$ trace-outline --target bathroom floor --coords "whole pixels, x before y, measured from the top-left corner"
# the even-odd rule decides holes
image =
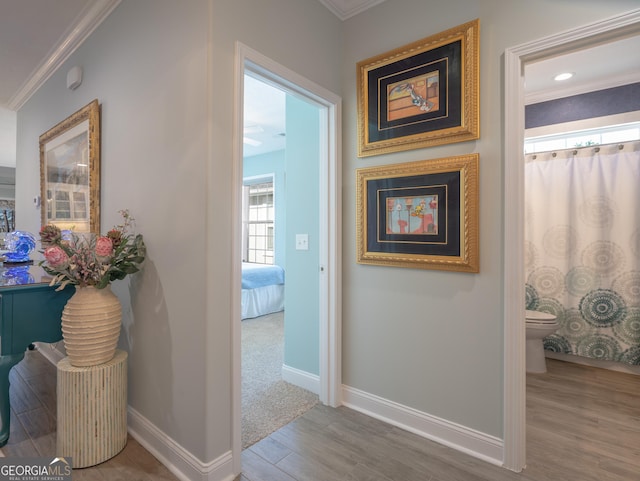
[[[523,472],[529,474],[538,473],[538,477],[531,476],[538,481],[548,480],[579,481],[593,480],[630,481],[640,479],[640,376],[607,370],[547,358],[547,374],[527,374],[527,469]]]

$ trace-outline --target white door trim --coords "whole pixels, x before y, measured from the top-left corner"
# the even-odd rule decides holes
[[[640,34],[640,8],[623,14],[514,47],[505,50],[505,117],[504,121],[505,155],[504,198],[510,200],[505,203],[504,218],[504,244],[505,248],[504,271],[504,453],[503,467],[519,472],[525,467],[526,403],[525,336],[524,311],[525,307],[524,284],[524,158],[523,148],[524,136],[524,65],[528,62],[548,58],[627,35]]]
[[[237,41],[235,61],[234,121],[233,152],[234,204],[232,208],[232,258],[237,260],[232,267],[232,380],[232,446],[234,472],[239,473],[241,469],[241,340],[240,326],[241,280],[240,251],[241,227],[240,215],[242,175],[243,89],[244,74],[247,69],[279,87],[320,107],[321,117],[320,166],[320,224],[321,228],[319,261],[320,289],[320,299],[319,370],[320,386],[319,398],[322,403],[335,407],[341,404],[341,208],[341,98],[333,93]]]

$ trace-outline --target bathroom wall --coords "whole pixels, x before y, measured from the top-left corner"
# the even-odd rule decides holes
[[[626,85],[552,100],[528,105],[525,108],[525,128],[529,129],[544,126],[629,112],[640,111],[640,82]]]

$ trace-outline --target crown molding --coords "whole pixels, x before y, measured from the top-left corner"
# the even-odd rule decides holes
[[[77,22],[62,37],[59,43],[55,45],[51,52],[32,73],[27,80],[9,100],[8,105],[10,109],[16,111],[20,109],[31,97],[57,70],[86,39],[109,15],[118,5],[122,0],[97,0],[84,9],[78,17]]]
[[[343,21],[385,1],[383,0],[318,0],[324,5],[341,20]]]

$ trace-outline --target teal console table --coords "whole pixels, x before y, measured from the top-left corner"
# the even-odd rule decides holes
[[[71,286],[57,293],[54,287],[49,286],[50,279],[42,268],[36,265],[10,266],[0,264],[0,443],[0,447],[5,445],[9,439],[10,429],[9,373],[12,367],[23,359],[26,349],[34,342],[56,342],[62,340],[61,321],[62,310],[74,290]]]

